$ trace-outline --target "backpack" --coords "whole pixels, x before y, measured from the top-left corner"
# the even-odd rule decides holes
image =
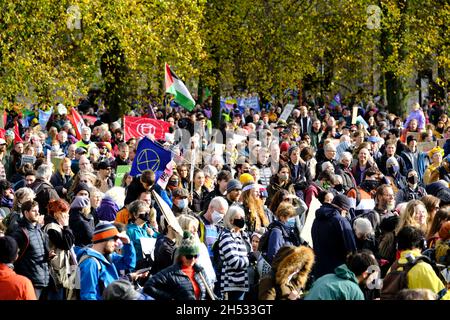
[[[408,285],[407,274],[415,265],[421,261],[423,261],[431,265],[437,276],[441,279],[440,273],[435,265],[427,256],[421,256],[416,258],[412,261],[407,262],[406,264],[402,264],[398,263],[398,260],[394,262],[391,268],[391,272],[388,273],[383,280],[383,285],[381,291],[381,300],[395,300],[397,295],[400,291],[404,289],[408,289]],[[398,269],[402,268],[402,270]]]
[[[292,242],[294,246],[296,246],[300,245],[301,241],[301,239],[294,239],[292,236],[295,234],[290,234],[282,227],[278,221],[273,221],[275,222],[270,223],[263,235],[261,236],[260,241],[258,247],[258,251],[260,251],[264,258],[266,257],[268,249],[269,242],[271,231],[275,228],[277,228],[281,230],[282,234],[284,240]]]
[[[221,231],[218,236],[215,242],[213,243],[212,248],[213,258],[212,260],[213,266],[216,271],[216,276],[220,275],[222,267],[222,261],[220,257],[219,244],[221,240],[222,234],[223,236],[223,231]]]
[[[101,265],[97,258],[88,254],[86,254],[81,257],[79,261],[73,277],[71,277],[73,282],[72,283],[72,288],[74,289],[68,290],[67,299],[68,300],[81,300],[80,290],[81,288],[81,271],[80,266],[82,262],[86,260],[91,258],[95,261],[97,265],[98,271],[99,273],[101,270]],[[100,282],[100,290],[103,291],[103,286]]]

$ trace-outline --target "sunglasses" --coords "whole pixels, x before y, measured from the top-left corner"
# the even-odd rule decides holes
[[[197,259],[198,257],[198,255],[185,255],[185,258],[188,260],[192,260],[193,258]]]

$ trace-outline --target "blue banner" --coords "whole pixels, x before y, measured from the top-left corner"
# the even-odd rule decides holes
[[[133,161],[130,173],[131,176],[141,175],[143,171],[147,170],[151,170],[155,172],[156,178],[156,182],[165,169],[167,164],[171,161],[171,152],[165,149],[148,138],[144,136],[139,142],[136,153],[136,155]]]
[[[44,111],[40,109],[39,112],[39,123],[42,129],[44,130],[46,127],[48,120],[49,122],[50,116],[51,116],[53,111],[53,107],[51,107],[49,111]]]

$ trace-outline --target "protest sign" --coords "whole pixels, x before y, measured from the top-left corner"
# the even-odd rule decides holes
[[[292,112],[295,106],[294,104],[286,104],[286,105],[282,113],[279,118],[279,120],[282,120],[287,121],[287,120]]]
[[[356,105],[354,108],[353,106],[352,115],[352,119],[351,124],[356,124],[357,120],[358,112],[358,108]]]
[[[436,147],[436,142],[434,141],[430,141],[432,142],[419,142],[417,145],[417,150],[420,152],[427,152]]]
[[[309,208],[305,224],[301,232],[301,238],[305,240],[311,247],[313,247],[313,243],[312,238],[311,231],[314,220],[315,220],[316,212],[321,206],[321,203],[316,199],[318,198],[313,197],[311,202]]]
[[[156,202],[160,208],[162,213],[168,224],[169,225],[181,236],[183,235],[183,231],[179,223],[168,204],[153,190],[152,195]]]
[[[118,167],[117,165],[116,171],[115,186],[121,186],[122,180],[125,174],[126,173],[131,171],[131,165],[119,165]]]
[[[22,166],[27,163],[29,163],[34,164],[36,160],[36,157],[34,156],[26,155],[22,155],[21,159],[21,163],[20,166]]]

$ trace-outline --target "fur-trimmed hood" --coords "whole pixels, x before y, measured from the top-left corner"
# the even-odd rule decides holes
[[[275,274],[275,280],[277,285],[284,285],[288,284],[288,278],[295,273],[296,273],[290,281],[292,285],[298,288],[303,288],[306,283],[308,276],[312,269],[314,262],[314,255],[313,250],[305,246],[296,247],[294,246],[286,246],[279,249],[272,263],[272,269]]]

